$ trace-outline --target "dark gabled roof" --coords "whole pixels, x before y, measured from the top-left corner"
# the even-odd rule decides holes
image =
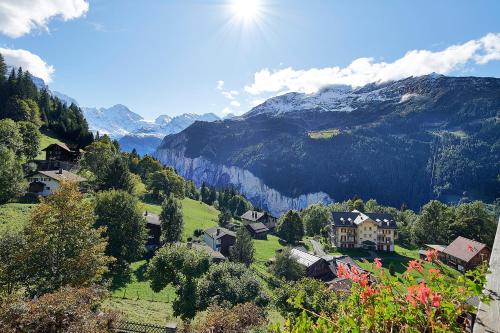
[[[42,150],[42,151],[46,151],[51,149],[52,147],[57,146],[58,146],[63,149],[69,152],[73,152],[66,144],[57,142],[59,143],[55,143],[51,144]]]
[[[337,227],[356,227],[355,223],[354,225],[354,220],[358,217],[359,213],[355,212],[332,212],[332,224]]]
[[[376,245],[375,242],[368,240],[366,240],[362,242],[362,244],[370,246],[372,246]]]
[[[339,265],[344,265],[344,267],[350,270],[352,266],[353,267],[357,267],[355,268],[360,272],[365,272],[365,270],[360,267],[350,256],[344,255],[343,256],[339,256],[334,258],[330,263],[329,265],[330,269],[335,276],[338,276],[337,270]]]
[[[153,214],[149,212],[146,212],[143,214],[146,220],[147,224],[157,225],[161,225],[161,223],[157,214]]]
[[[474,257],[482,250],[487,246],[482,243],[459,236],[450,244],[443,250],[443,254],[444,253],[464,261],[468,262]]]
[[[365,213],[368,217],[377,223],[380,227],[387,228],[397,228],[397,226],[396,222],[394,218],[391,214],[385,213]]]
[[[214,239],[218,239],[222,237],[227,235],[232,237],[236,237],[236,234],[232,231],[229,230],[225,228],[219,227],[213,227],[206,230],[205,229],[205,233]]]
[[[192,247],[198,249],[205,251],[211,258],[221,260],[225,260],[226,258],[223,254],[219,252],[214,250],[209,246],[205,244],[193,243],[192,242]]]
[[[257,223],[251,223],[247,225],[247,228],[249,228],[255,233],[265,233],[269,231],[269,230],[264,224],[260,222],[255,222]]]
[[[249,210],[242,215],[241,218],[244,219],[251,221],[257,221],[265,215],[263,212],[259,212],[251,210]]]
[[[358,224],[367,219],[373,220],[375,222],[382,228],[396,229],[397,225],[395,220],[392,215],[385,213],[363,213],[356,211],[351,212],[332,212],[332,225],[336,227],[357,227],[357,223]]]

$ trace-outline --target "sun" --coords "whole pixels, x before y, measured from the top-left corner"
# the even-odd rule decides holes
[[[261,4],[259,0],[232,0],[231,5],[233,13],[236,18],[241,21],[249,22],[253,21],[257,19],[261,11]]]

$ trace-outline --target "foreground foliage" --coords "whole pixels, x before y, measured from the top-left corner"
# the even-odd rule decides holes
[[[368,273],[358,271],[354,266],[350,269],[344,266],[339,266],[339,276],[353,280],[353,285],[349,294],[344,295],[334,306],[316,307],[304,306],[304,295],[300,293],[290,300],[295,308],[302,311],[300,315],[293,317],[286,321],[284,330],[279,327],[274,327],[273,332],[315,332],[319,333],[334,332],[465,332],[465,316],[467,312],[473,310],[467,303],[468,299],[473,296],[484,298],[481,293],[485,279],[484,275],[486,268],[482,267],[474,271],[470,271],[456,281],[451,281],[442,273],[438,262],[425,270],[421,261],[417,260],[410,261],[406,272],[399,278],[386,273],[383,269],[380,259],[374,259],[375,283],[371,282]],[[427,255],[428,261],[434,261],[437,253],[429,251]],[[335,308],[334,313],[328,310]]]
[[[51,332],[56,333],[95,333],[114,332],[113,327],[116,316],[110,313],[103,312],[100,308],[99,304],[103,296],[102,290],[94,288],[82,288],[78,289],[70,288],[64,288],[59,291],[50,294],[46,294],[35,300],[14,297],[5,299],[0,299],[0,331],[4,333],[16,333],[20,332],[41,333]]]

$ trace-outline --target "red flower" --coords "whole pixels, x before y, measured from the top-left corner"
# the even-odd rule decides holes
[[[474,252],[474,248],[469,244],[467,247],[467,250],[470,252]]]
[[[431,262],[437,259],[437,251],[433,249],[426,251],[426,261]]]
[[[367,299],[372,296],[376,294],[376,290],[370,287],[366,287],[361,295],[361,301],[362,303],[366,302]]]
[[[369,280],[368,278],[368,274],[366,273],[364,273],[360,275],[360,279],[359,282],[362,287],[364,287],[368,285]]]
[[[440,305],[440,302],[442,298],[443,297],[439,294],[436,293],[432,295],[432,306],[437,307],[441,306]]]
[[[431,289],[427,287],[423,281],[420,284],[418,291],[418,296],[417,294],[418,299],[422,304],[426,304],[428,297],[429,299]]]
[[[428,272],[430,276],[431,275],[435,275],[436,277],[440,276],[440,271],[439,269],[429,268]]]
[[[337,268],[337,273],[338,277],[342,278],[347,277],[345,278],[349,277],[349,273],[348,270],[344,264],[339,264]]]
[[[375,264],[378,269],[381,269],[382,265],[381,260],[380,258],[375,258],[374,261]]]
[[[409,262],[409,266],[408,267],[407,272],[411,272],[414,268],[415,269],[421,273],[423,273],[423,268],[420,262],[416,260],[413,260]]]

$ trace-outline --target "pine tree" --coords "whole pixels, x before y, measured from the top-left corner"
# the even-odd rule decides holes
[[[106,170],[101,180],[101,189],[108,190],[112,189],[128,191],[130,194],[133,190],[133,181],[127,165],[120,156],[114,159]]]
[[[182,204],[171,194],[162,204],[162,210],[160,216],[162,238],[164,243],[174,243],[180,241],[182,236],[184,225],[182,209]]]
[[[302,220],[298,212],[293,210],[289,211],[280,218],[277,225],[277,231],[280,237],[286,241],[291,244],[295,243],[300,240],[301,240],[304,235],[304,229]]]
[[[249,267],[254,260],[254,255],[255,251],[252,239],[249,233],[245,227],[241,227],[236,234],[236,239],[235,243],[231,249],[230,258],[233,261],[242,263]]]
[[[210,194],[209,190],[206,185],[203,181],[200,192],[201,196],[201,201],[205,203],[208,203],[209,198],[209,194]]]
[[[7,66],[1,53],[0,54],[0,89],[6,81],[7,71]]]

